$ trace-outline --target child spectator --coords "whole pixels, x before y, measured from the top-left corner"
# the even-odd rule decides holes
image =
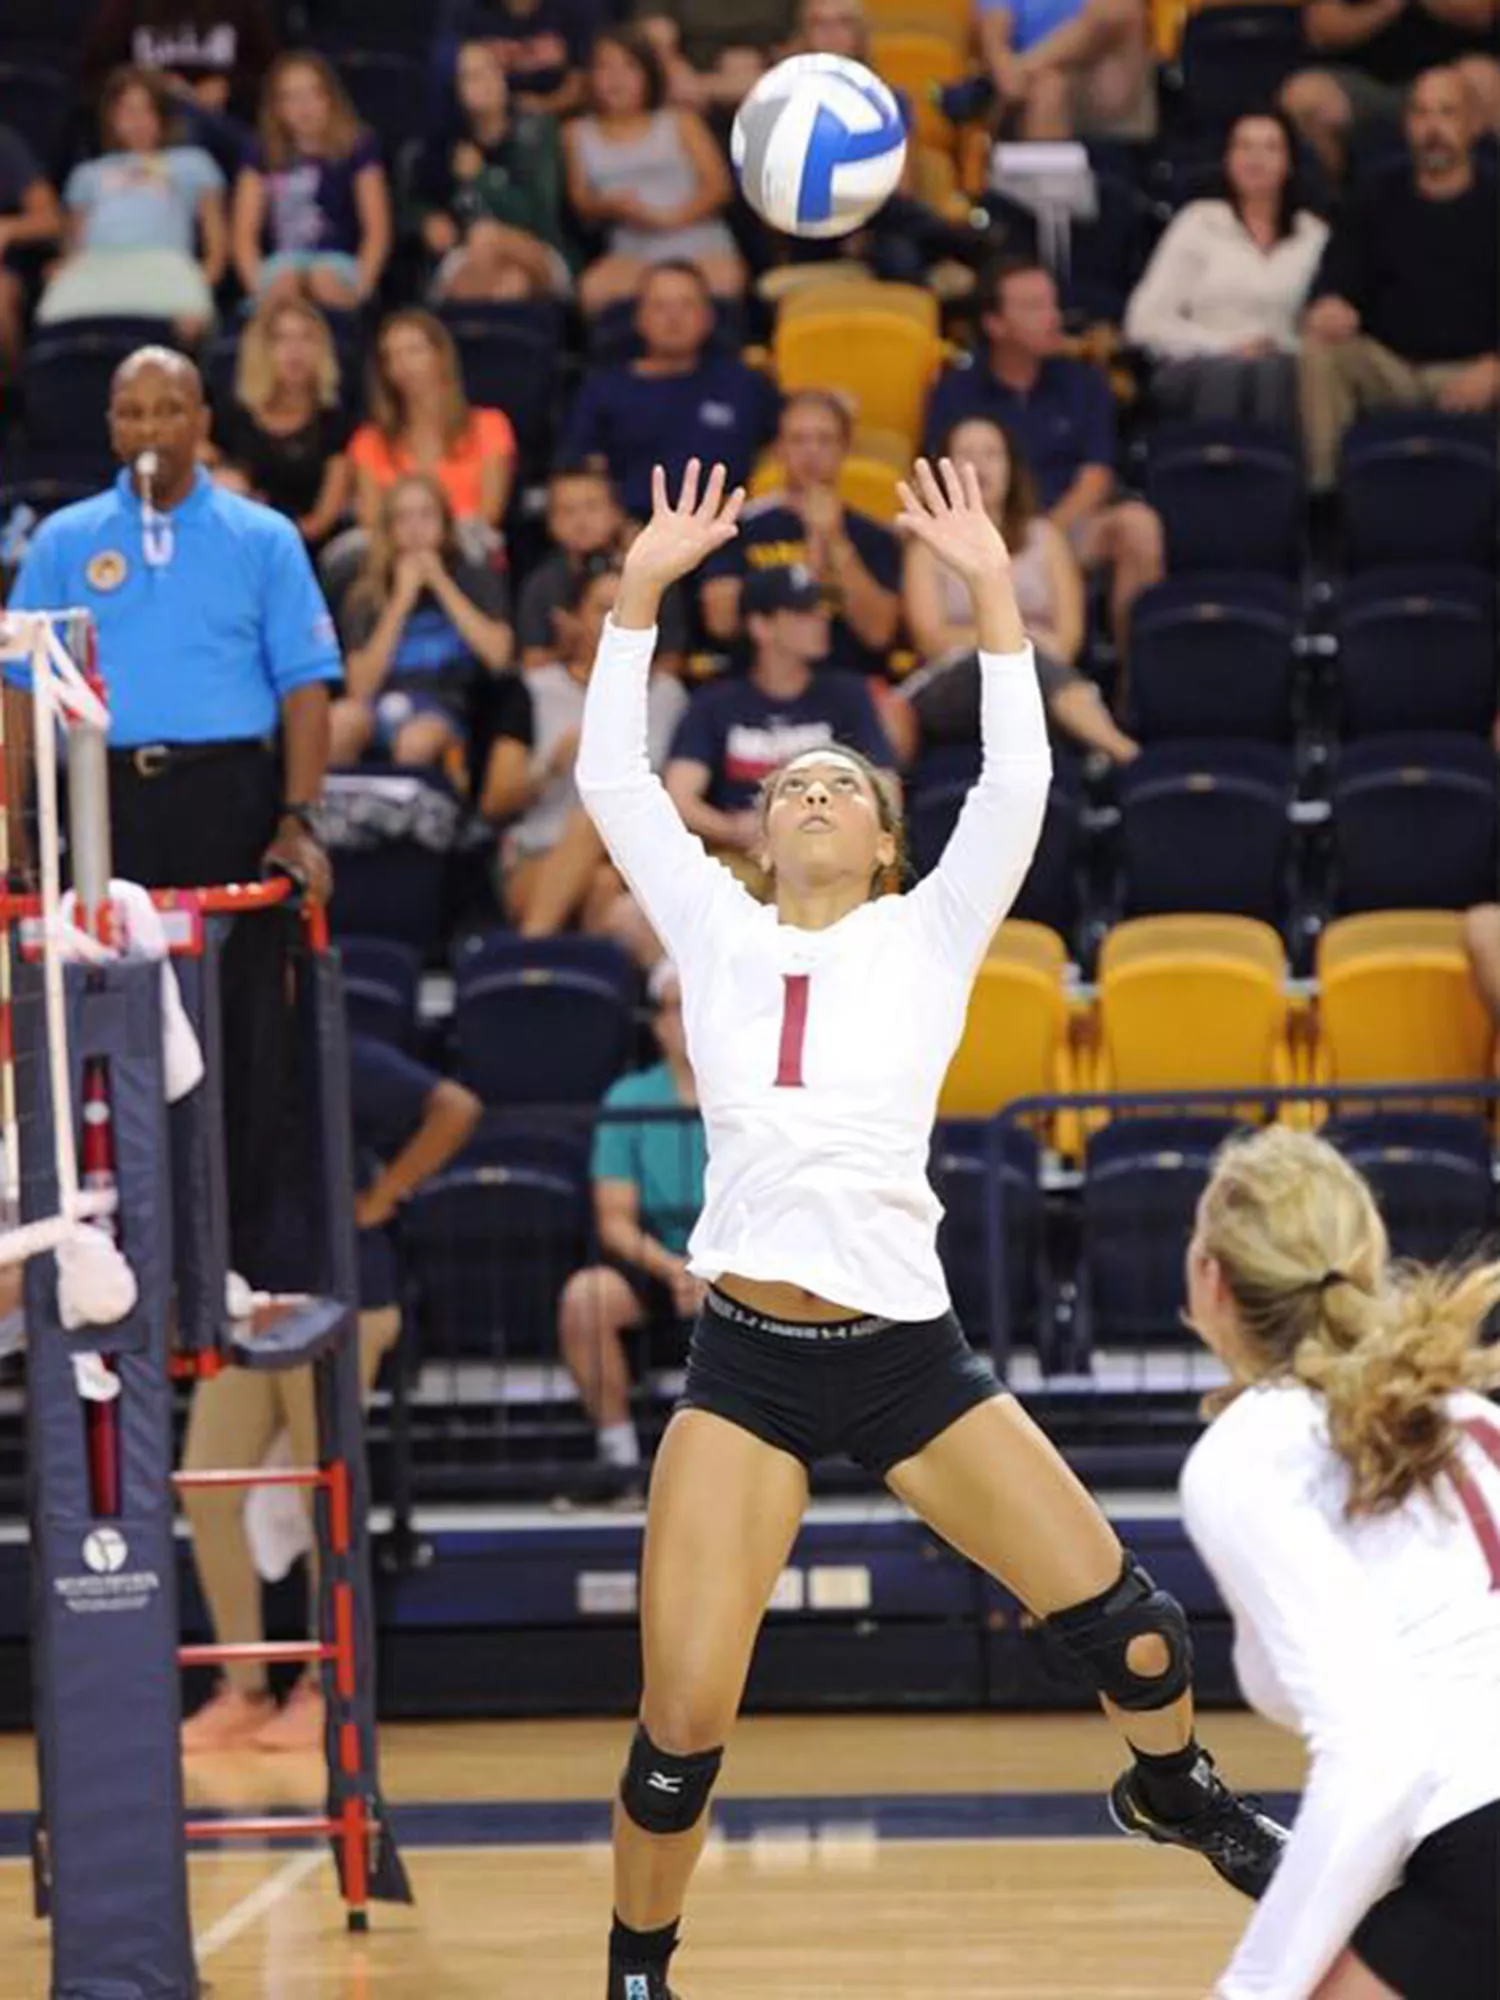
[[[102,155],[73,169],[64,188],[66,253],[42,296],[36,317],[42,325],[101,315],[171,320],[182,339],[193,341],[205,334],[214,316],[213,292],[225,270],[227,245],[222,174],[201,148],[176,144],[169,102],[159,77],[140,69],[116,71],[105,85],[98,108]]]
[[[340,369],[333,339],[323,315],[306,300],[264,301],[246,327],[238,349],[234,401],[216,418],[213,436],[220,460],[215,476],[294,520],[311,550],[319,549],[346,515],[352,490],[352,474],[346,453],[352,425],[340,405]]]
[[[364,129],[332,65],[323,56],[301,50],[282,55],[271,67],[262,90],[259,142],[236,184],[233,221],[235,266],[247,294],[306,295],[326,309],[351,311],[373,295],[390,252],[392,232],[388,186],[375,141]]]
[[[451,508],[441,486],[427,474],[402,476],[384,495],[364,569],[347,596],[342,619],[347,694],[334,703],[331,715],[332,761],[348,765],[373,748],[383,760],[404,765],[443,765],[463,776],[471,699],[478,672],[499,673],[510,665],[514,646],[504,582],[493,570],[464,561]]]
[[[745,268],[723,216],[732,192],[724,156],[701,118],[694,111],[666,108],[662,65],[646,37],[624,29],[599,36],[594,45],[588,77],[589,113],[565,129],[568,195],[582,224],[608,229],[608,252],[582,274],[579,300],[590,315],[637,293],[645,270],[666,262],[685,262],[697,267],[714,295],[736,297],[744,290]]]

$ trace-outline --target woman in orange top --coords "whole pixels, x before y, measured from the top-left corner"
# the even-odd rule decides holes
[[[465,395],[457,352],[448,330],[432,315],[417,308],[392,313],[379,330],[369,371],[368,404],[372,419],[356,429],[347,454],[355,472],[355,510],[361,527],[371,531],[378,518],[383,494],[401,477],[418,472],[432,475],[448,497],[469,555],[479,559],[497,545],[513,483],[516,458],[515,430],[502,410],[472,408]]]

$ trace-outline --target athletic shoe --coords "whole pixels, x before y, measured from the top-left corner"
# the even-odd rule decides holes
[[[325,1740],[325,1703],[320,1689],[304,1677],[299,1680],[284,1706],[262,1724],[254,1740],[256,1749],[271,1752],[322,1752]]]
[[[1157,1843],[1178,1845],[1203,1856],[1223,1879],[1252,1900],[1259,1900],[1269,1886],[1289,1835],[1286,1830],[1264,1813],[1258,1799],[1233,1793],[1219,1776],[1208,1753],[1203,1752],[1195,1775],[1203,1785],[1205,1804],[1188,1818],[1168,1820],[1150,1810],[1141,1795],[1135,1766],[1117,1778],[1109,1797],[1109,1811],[1116,1825],[1126,1834],[1143,1836]]]
[[[254,1746],[258,1734],[275,1714],[275,1706],[268,1692],[252,1696],[225,1683],[181,1728],[181,1747],[185,1755],[215,1754],[246,1750]]]

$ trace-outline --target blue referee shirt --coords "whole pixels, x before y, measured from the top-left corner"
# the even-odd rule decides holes
[[[170,526],[170,558],[158,567],[146,564],[141,505],[126,472],[104,493],[60,510],[44,522],[33,541],[9,600],[11,610],[87,610],[94,615],[111,720],[112,747],[266,738],[277,728],[281,700],[299,686],[342,678],[334,627],[299,534],[289,521],[265,506],[220,490],[200,468],[188,497],[163,518]]]

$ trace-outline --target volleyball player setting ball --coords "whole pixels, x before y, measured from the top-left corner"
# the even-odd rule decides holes
[[[1484,1393],[1500,1384],[1500,1348],[1481,1346],[1481,1326],[1500,1301],[1500,1262],[1447,1272],[1391,1270],[1384,1228],[1367,1183],[1329,1144],[1275,1127],[1225,1147],[1202,1200],[1188,1259],[1189,1321],[1230,1370],[1230,1385],[1209,1400],[1215,1421],[1189,1457],[1182,1484],[1184,1520],[1235,1618],[1237,1675],[1252,1705],[1307,1738],[1312,1762],[1295,1826],[1273,1882],[1213,1994],[1216,2000],[1489,2000],[1500,1996],[1500,1412]]]
[[[687,1886],[707,1832],[707,1810],[766,1604],[803,1517],[813,1461],[842,1452],[881,1479],[940,1535],[1003,1583],[1044,1623],[1094,1686],[1136,1755],[1111,1801],[1126,1827],[1196,1850],[1251,1897],[1268,1887],[1285,1834],[1224,1786],[1193,1734],[1190,1640],[1182,1610],[1121,1546],[1093,1500],[961,1333],[935,1248],[940,1207],[925,1176],[938,1091],[963,1029],[973,976],[1034,855],[1049,786],[1050,756],[1034,661],[1018,613],[1007,550],[984,508],[972,470],[918,463],[898,523],[960,577],[971,598],[981,658],[983,763],[943,857],[920,886],[899,895],[900,808],[888,782],[855,753],[832,747],[792,758],[764,786],[762,857],[774,898],[762,905],[687,831],[647,761],[647,695],[661,595],[734,536],[744,496],[692,461],[674,504],[657,468],[652,519],[631,546],[589,685],[576,771],[579,790],[614,860],[680,970],[686,1031],[709,1144],[705,1204],[689,1246],[689,1268],[711,1286],[695,1328],[683,1401],[666,1430],[651,1484],[642,1573],[644,1694],[615,1812],[615,1918],[609,1950],[609,2000],[671,2000],[667,1979]]]

